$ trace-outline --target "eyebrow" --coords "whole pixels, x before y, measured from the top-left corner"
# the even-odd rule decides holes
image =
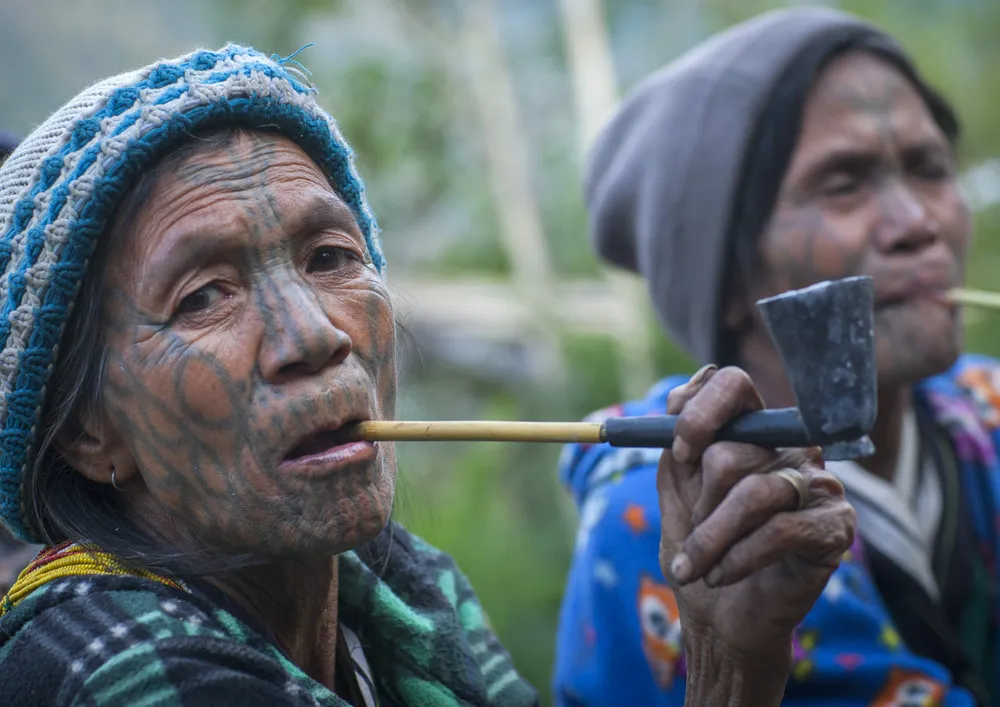
[[[181,227],[177,235],[171,237],[165,247],[162,243],[156,250],[157,256],[149,262],[140,274],[143,280],[151,281],[149,288],[142,288],[155,298],[161,298],[182,273],[196,266],[222,262],[245,261],[248,247],[247,233],[250,229],[250,221],[244,214],[224,224],[199,224],[189,228]],[[364,246],[363,237],[353,212],[340,198],[330,193],[321,193],[293,203],[289,210],[293,212],[286,230],[292,242],[300,241],[320,231],[329,230],[341,231]]]
[[[362,241],[362,235],[354,213],[341,198],[328,193],[323,193],[309,198],[308,202],[301,207],[295,206],[297,212],[293,218],[292,227],[288,230],[290,238],[295,239],[302,238],[323,230],[334,230],[341,231]]]
[[[822,176],[838,169],[870,166],[878,162],[881,158],[881,150],[876,149],[849,147],[835,149],[819,157],[803,171],[804,181],[811,182]],[[910,160],[915,156],[922,156],[938,154],[948,155],[950,150],[949,146],[945,143],[930,139],[927,139],[904,145],[900,151],[904,160]]]

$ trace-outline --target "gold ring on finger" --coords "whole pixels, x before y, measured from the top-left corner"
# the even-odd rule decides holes
[[[769,472],[769,475],[780,477],[789,483],[794,489],[797,495],[798,503],[797,510],[801,510],[806,507],[809,501],[808,484],[802,473],[795,469],[789,468],[785,468]]]

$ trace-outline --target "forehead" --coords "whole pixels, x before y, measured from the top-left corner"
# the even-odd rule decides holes
[[[172,258],[196,243],[201,247],[244,241],[250,237],[257,243],[265,233],[271,240],[286,238],[296,233],[321,228],[335,228],[360,240],[360,230],[351,210],[333,188],[320,167],[293,141],[278,134],[235,134],[231,140],[213,138],[177,153],[153,171],[149,193],[136,195],[138,211],[132,223],[120,224],[127,229],[125,236],[130,242],[125,249],[140,265]]]
[[[236,189],[254,184],[264,186],[271,182],[281,182],[290,179],[304,179],[327,184],[325,176],[316,164],[297,143],[282,135],[257,132],[238,132],[227,134],[220,134],[203,141],[196,140],[168,159],[167,168],[158,167],[155,188],[158,192],[195,187],[208,187],[222,191]]]
[[[861,148],[884,149],[894,144],[911,143],[946,142],[946,138],[935,122],[926,103],[914,85],[897,69],[883,59],[868,53],[854,52],[835,59],[821,72],[806,101],[799,141],[793,162],[807,161],[831,149],[842,148]]]
[[[195,143],[169,159],[154,172],[150,193],[140,198],[138,221],[141,226],[155,226],[154,231],[168,231],[192,221],[230,221],[244,217],[280,217],[287,212],[309,207],[318,200],[333,202],[346,213],[349,209],[330,184],[325,174],[297,143],[283,136],[264,133],[237,133]]]

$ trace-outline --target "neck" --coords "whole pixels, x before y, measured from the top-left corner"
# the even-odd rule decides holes
[[[206,579],[245,610],[278,644],[299,668],[319,682],[333,690],[338,614],[338,556],[330,555],[319,559],[303,560],[284,560],[231,571],[222,571]],[[141,480],[127,487],[126,515],[137,528],[142,528],[166,547],[199,547],[199,541],[188,529],[156,502]]]
[[[876,449],[875,455],[859,461],[861,465],[870,472],[889,481],[893,478],[900,449],[902,422],[905,413],[912,404],[912,389],[908,386],[880,390],[878,394],[878,415],[870,436]],[[772,349],[767,356],[763,350],[756,356],[752,350],[745,350],[743,366],[759,390],[768,408],[787,407],[796,405],[794,393],[781,367],[774,365],[778,354]]]
[[[304,672],[332,690],[334,686],[338,588],[338,560],[336,556],[317,561],[287,561],[255,567],[228,574],[212,581],[216,586],[250,613],[275,639],[279,645]]]
[[[893,480],[900,450],[903,418],[913,402],[913,393],[911,387],[905,387],[879,391],[878,400],[878,416],[870,435],[876,450],[873,456],[861,460],[860,464],[870,472],[888,481]]]

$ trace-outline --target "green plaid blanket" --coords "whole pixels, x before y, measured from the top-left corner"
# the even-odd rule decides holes
[[[36,590],[0,619],[0,664],[6,677],[0,687],[0,705],[36,706],[159,707],[217,705],[340,706],[346,703],[291,663],[279,649],[245,623],[197,593],[187,593],[140,577],[95,575],[56,579]],[[340,618],[358,634],[371,667],[380,707],[442,707],[465,705],[517,707],[539,704],[536,692],[518,676],[509,655],[491,630],[470,584],[449,557],[393,523],[370,545],[340,557]]]

